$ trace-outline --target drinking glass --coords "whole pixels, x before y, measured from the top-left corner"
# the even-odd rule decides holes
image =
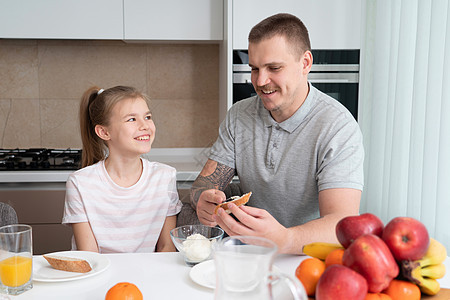
[[[214,245],[214,258],[216,269],[216,281],[215,300],[241,299],[244,300],[254,299],[262,300],[283,299],[306,300],[307,296],[301,283],[297,278],[272,270],[273,260],[277,252],[278,247],[275,243],[265,238],[246,236],[232,236],[226,238]]]
[[[0,227],[0,293],[11,295],[18,295],[32,288],[32,228],[28,225],[16,224]]]

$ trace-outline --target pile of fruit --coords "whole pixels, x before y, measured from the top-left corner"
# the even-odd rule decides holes
[[[340,244],[333,244],[320,242],[304,245],[303,252],[311,257],[303,260],[297,268],[295,274],[304,286],[308,296],[315,296],[315,300],[340,299],[368,300],[373,299],[415,299],[419,300],[422,293],[428,295],[434,295],[439,292],[440,286],[437,280],[445,275],[445,267],[443,263],[447,256],[446,248],[436,240],[430,237],[424,224],[414,218],[406,217],[397,217],[393,219],[385,226],[378,217],[369,213],[356,216],[349,216],[339,221],[336,227],[336,235]]]

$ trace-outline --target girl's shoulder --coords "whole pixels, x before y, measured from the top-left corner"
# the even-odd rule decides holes
[[[155,182],[159,183],[164,182],[168,183],[169,182],[176,182],[176,169],[173,167],[159,162],[149,161],[143,158],[143,173],[141,178],[142,182],[146,182],[146,184],[155,184]]]
[[[99,168],[101,168],[102,164],[102,161],[100,161],[92,165],[90,165],[75,171],[69,175],[70,178],[81,177],[90,177],[95,173],[97,173]]]
[[[148,159],[144,158],[142,158],[143,164],[145,165],[144,168],[148,168],[150,170],[154,171],[158,170],[167,172],[171,173],[172,172],[176,173],[176,169],[173,167],[166,164],[154,161],[149,161]]]

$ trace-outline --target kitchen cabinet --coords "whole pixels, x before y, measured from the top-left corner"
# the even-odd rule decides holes
[[[33,0],[0,0],[0,38],[43,39],[123,39],[123,0],[80,0],[72,1],[50,0],[39,1]]]
[[[107,39],[124,40],[219,41],[223,39],[223,0],[194,0],[190,1],[180,0],[157,1],[137,0],[82,0],[72,1],[47,0],[43,1],[27,0],[0,0],[0,38],[39,39]]]
[[[61,224],[63,214],[65,193],[64,184],[54,185],[49,186],[44,190],[40,185],[27,183],[28,188],[1,188],[0,193],[1,201],[7,203],[13,207],[18,215],[18,223],[32,225],[33,249],[33,254],[43,254],[56,251],[71,250],[71,241],[72,231],[71,227]]]
[[[345,0],[341,1],[329,0],[281,0],[277,1],[265,0],[249,0],[243,1],[237,0],[233,0],[233,22],[232,26],[233,38],[233,49],[248,49],[248,35],[252,27],[265,18],[276,13],[290,13],[295,15],[301,19],[308,29],[310,37],[311,43],[313,49],[360,49],[361,7],[361,0]]]
[[[223,39],[223,0],[193,0],[189,1],[183,0],[154,1],[140,0],[124,0],[124,25],[125,23],[124,36],[124,40],[168,40],[207,41],[216,40],[218,41]]]

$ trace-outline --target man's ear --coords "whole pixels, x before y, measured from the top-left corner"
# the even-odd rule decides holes
[[[313,62],[313,57],[311,51],[305,51],[305,52],[302,57],[303,69],[302,67],[303,73],[303,74],[307,74],[310,72]]]
[[[108,131],[106,127],[101,125],[96,125],[95,128],[95,132],[99,138],[100,137],[103,140],[110,140],[110,136]]]

